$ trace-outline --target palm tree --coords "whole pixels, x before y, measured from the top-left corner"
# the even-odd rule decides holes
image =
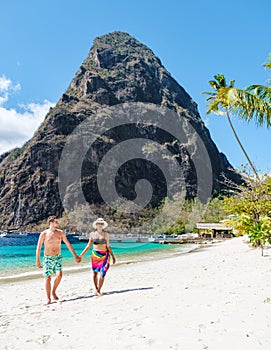
[[[254,120],[257,125],[261,126],[265,124],[267,127],[271,126],[271,76],[267,86],[254,84],[249,86],[243,90],[237,89],[233,89],[231,94],[233,99],[232,99],[230,108],[231,112],[248,121]],[[269,56],[269,60],[264,66],[264,67],[271,70],[271,53]]]
[[[230,113],[241,115],[242,108],[240,106],[240,111],[238,110],[239,102],[239,94],[243,93],[243,90],[236,89],[234,86],[235,81],[231,80],[229,85],[227,85],[224,75],[220,74],[214,76],[215,80],[208,81],[210,85],[214,90],[213,92],[203,92],[209,96],[206,100],[209,102],[208,107],[207,114],[213,113],[226,115],[231,128],[237,141],[243,152],[255,175],[257,180],[260,182],[260,178],[246,151],[243,146],[236,132],[231,120]]]

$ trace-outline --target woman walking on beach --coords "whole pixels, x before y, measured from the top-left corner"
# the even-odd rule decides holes
[[[89,241],[87,245],[80,255],[81,258],[91,247],[93,242],[93,248],[92,252],[91,259],[93,274],[93,279],[96,293],[97,297],[102,295],[101,291],[104,281],[105,276],[109,268],[110,264],[110,255],[113,260],[113,265],[116,261],[116,260],[109,243],[109,234],[103,230],[109,225],[103,218],[99,218],[93,222],[93,226],[96,230],[90,233]]]

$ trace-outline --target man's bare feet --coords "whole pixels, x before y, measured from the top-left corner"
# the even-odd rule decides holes
[[[48,298],[47,303],[44,304],[45,306],[51,304],[51,299],[49,299]]]

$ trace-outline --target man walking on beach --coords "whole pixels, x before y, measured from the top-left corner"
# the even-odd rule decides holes
[[[62,240],[66,244],[68,248],[73,255],[77,263],[81,262],[81,258],[75,253],[74,249],[68,240],[65,233],[59,229],[59,222],[57,216],[50,216],[47,221],[50,227],[44,231],[40,234],[39,239],[37,244],[36,255],[36,265],[38,268],[42,268],[40,261],[40,254],[42,245],[44,244],[43,272],[45,279],[45,286],[47,298],[47,304],[51,304],[51,294],[54,300],[59,300],[56,294],[56,290],[61,280],[62,276],[62,267],[61,244]],[[53,285],[52,292],[51,291],[51,276],[56,272],[56,278]]]

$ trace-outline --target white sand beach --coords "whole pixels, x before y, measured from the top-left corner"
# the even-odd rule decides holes
[[[124,350],[128,349],[139,350],[150,349],[195,350],[199,349],[218,350],[228,349],[237,350],[270,350],[271,343],[271,255],[262,257],[259,250],[250,248],[243,238],[239,237],[206,247],[191,253],[167,259],[137,263],[111,266],[106,278],[102,297],[93,296],[91,271],[72,274],[64,271],[64,276],[58,291],[60,301],[44,307],[45,295],[43,278],[1,285],[1,317],[0,321],[1,349],[53,349]]]

